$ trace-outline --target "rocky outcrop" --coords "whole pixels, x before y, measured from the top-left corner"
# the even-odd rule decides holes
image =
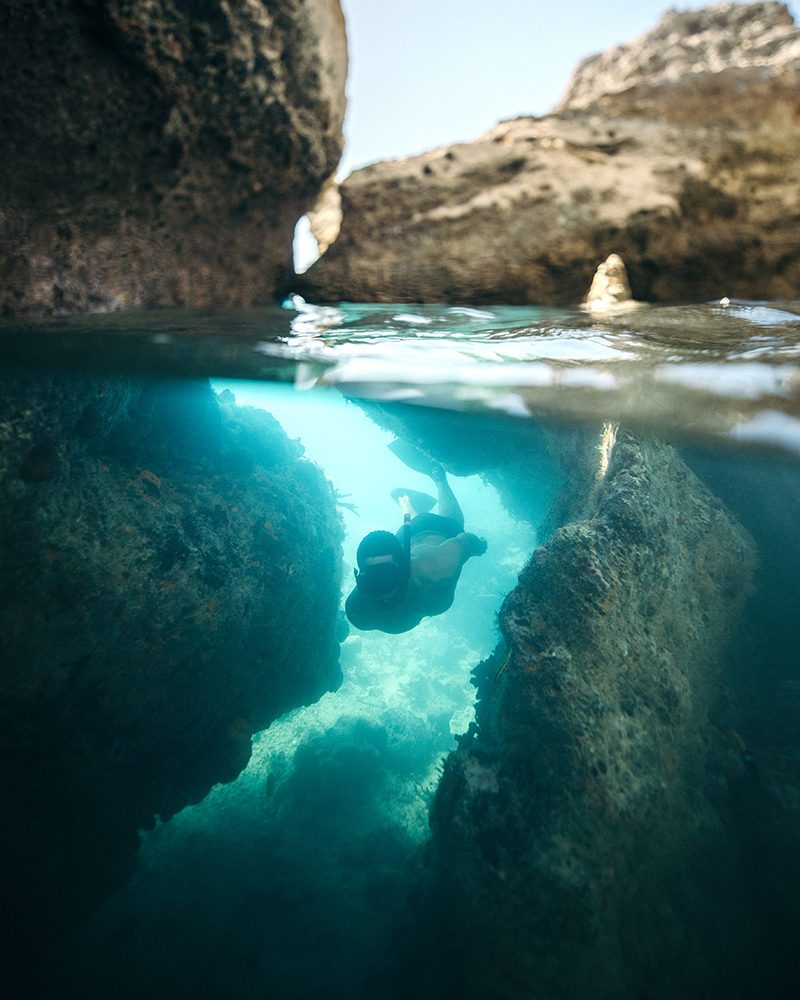
[[[691,449],[685,460],[665,442],[619,429],[509,420],[388,403],[360,403],[375,420],[438,460],[453,474],[479,473],[497,488],[510,512],[536,525],[541,541],[500,609],[498,648],[472,672],[478,695],[476,719],[447,760],[432,808],[431,879],[424,912],[396,954],[398,974],[414,962],[414,987],[420,995],[518,1000],[522,997],[625,1000],[636,997],[700,999],[716,991],[741,1000],[758,993],[787,998],[797,993],[800,865],[797,813],[797,588],[792,585],[799,552],[795,523],[798,470],[793,464]]]
[[[594,276],[583,305],[588,312],[596,314],[613,314],[632,311],[642,304],[632,299],[625,264],[617,254],[611,254],[598,268]]]
[[[582,519],[562,525],[534,554],[500,612],[501,646],[476,672],[478,696],[477,728],[448,759],[432,813],[437,865],[455,967],[464,968],[463,996],[504,998],[521,996],[619,998],[639,996],[644,981],[651,997],[704,997],[712,986],[743,975],[736,949],[746,949],[750,886],[742,879],[728,785],[753,781],[735,738],[726,674],[730,643],[750,588],[755,555],[752,540],[667,446],[621,432],[611,447],[609,467],[584,494]]]
[[[564,96],[554,109],[555,114],[594,106],[643,110],[648,106],[643,95],[656,89],[678,86],[678,95],[707,82],[708,74],[756,70],[764,79],[796,70],[800,59],[800,35],[785,4],[767,3],[724,3],[695,11],[669,10],[656,27],[639,38],[583,60],[573,74]],[[664,110],[656,103],[652,107],[660,117]]]
[[[763,299],[795,298],[800,292],[800,253],[795,236],[800,214],[800,33],[784,5],[776,3],[725,4],[692,13],[669,11],[653,31],[630,43],[583,62],[562,101],[550,115],[502,122],[478,140],[356,170],[339,188],[343,216],[339,238],[295,285],[310,300],[565,304],[580,302],[599,263],[612,253],[620,254],[627,264],[634,300],[695,301],[728,296]]]
[[[0,839],[4,860],[3,899],[14,900],[16,932],[24,942],[43,941],[127,880],[135,863],[139,830],[203,798],[214,783],[232,781],[249,761],[251,735],[291,708],[314,701],[341,682],[335,633],[341,577],[342,524],[326,477],[268,414],[214,396],[207,384],[70,379],[43,381],[21,377],[4,379],[0,415],[0,632],[4,670],[0,684],[2,769]]]
[[[293,227],[335,170],[341,155],[347,49],[339,0],[285,0],[268,4],[246,0],[206,0],[188,6],[176,0],[53,0],[45,4],[8,0],[0,13],[0,130],[4,139],[0,167],[0,312],[37,314],[114,309],[143,303],[189,306],[241,306],[272,301],[291,263]]]

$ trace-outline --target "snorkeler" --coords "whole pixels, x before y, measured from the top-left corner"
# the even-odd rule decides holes
[[[438,463],[429,463],[426,472],[437,486],[439,514],[429,513],[437,501],[427,494],[400,488],[391,492],[404,514],[404,525],[396,534],[386,531],[373,531],[361,541],[357,553],[356,586],[347,599],[345,609],[350,622],[360,630],[379,630],[393,635],[410,631],[425,617],[442,614],[451,607],[462,567],[470,557],[483,555],[488,547],[485,540],[464,530],[464,516],[447,480],[445,472]]]

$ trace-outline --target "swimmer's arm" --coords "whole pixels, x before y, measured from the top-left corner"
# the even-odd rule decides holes
[[[469,532],[461,532],[454,540],[459,542],[462,546],[464,553],[464,561],[473,556],[482,556],[487,550],[488,546],[486,540]]]
[[[353,590],[346,601],[345,608],[346,615],[350,622],[357,628],[361,630],[372,630],[377,627],[374,609],[371,609],[363,598],[359,599],[357,590]]]
[[[481,555],[486,551],[487,545],[486,541],[471,533],[463,532],[458,535],[445,541],[426,554],[424,560],[420,560],[414,575],[419,579],[424,579],[429,582],[438,582],[455,578],[464,564],[470,557]]]
[[[345,604],[345,611],[350,623],[360,630],[367,631],[377,630],[390,634],[399,634],[408,631],[417,626],[420,622],[422,615],[411,609],[403,610],[402,606],[398,608],[386,609],[372,602],[370,598],[364,598],[355,588],[349,596]]]

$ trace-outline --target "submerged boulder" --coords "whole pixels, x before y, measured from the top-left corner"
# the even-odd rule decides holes
[[[343,528],[328,481],[268,413],[236,405],[230,392],[216,398],[207,384],[75,379],[51,381],[21,377],[4,379],[0,417],[0,576],[2,815],[0,834],[4,864],[4,906],[13,899],[19,938],[47,939],[127,880],[135,863],[139,830],[203,798],[215,783],[232,781],[249,762],[251,735],[292,707],[311,703],[341,683],[336,632],[341,577]]]
[[[238,307],[272,301],[291,263],[293,227],[335,171],[341,154],[347,60],[344,23],[338,0],[281,0],[267,4],[245,0],[210,0],[189,4],[168,0],[56,0],[45,4],[5,0],[0,11],[0,121],[4,147],[0,163],[0,312],[45,314],[82,310],[103,311],[139,304]]]
[[[309,300],[567,304],[581,301],[597,266],[611,253],[621,254],[627,265],[634,300],[692,301],[729,296],[763,299],[795,298],[800,288],[800,253],[796,238],[800,176],[800,33],[783,3],[725,3],[696,12],[668,11],[655,29],[634,41],[582,62],[563,99],[551,114],[502,122],[478,140],[356,170],[339,186],[342,217],[339,237],[295,285]]]
[[[666,444],[621,432],[596,459],[597,479],[585,481],[579,519],[561,525],[534,553],[500,612],[501,645],[475,672],[478,689],[477,727],[448,759],[432,812],[436,871],[454,967],[464,969],[464,996],[503,998],[523,996],[621,998],[640,996],[643,981],[651,997],[702,997],[738,980],[748,944],[749,882],[741,877],[740,843],[732,833],[730,783],[750,781],[737,739],[726,671],[743,606],[750,593],[756,551],[751,538]]]

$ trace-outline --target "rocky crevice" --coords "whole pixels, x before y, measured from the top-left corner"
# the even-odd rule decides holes
[[[233,781],[250,759],[250,736],[293,707],[313,702],[341,682],[336,635],[342,560],[342,523],[328,482],[270,415],[214,396],[207,384],[70,379],[55,382],[21,377],[4,379],[0,432],[3,442],[0,481],[0,633],[3,639],[2,717],[4,898],[19,900],[17,934],[46,938],[128,880],[135,864],[139,831],[201,799],[215,783]]]

